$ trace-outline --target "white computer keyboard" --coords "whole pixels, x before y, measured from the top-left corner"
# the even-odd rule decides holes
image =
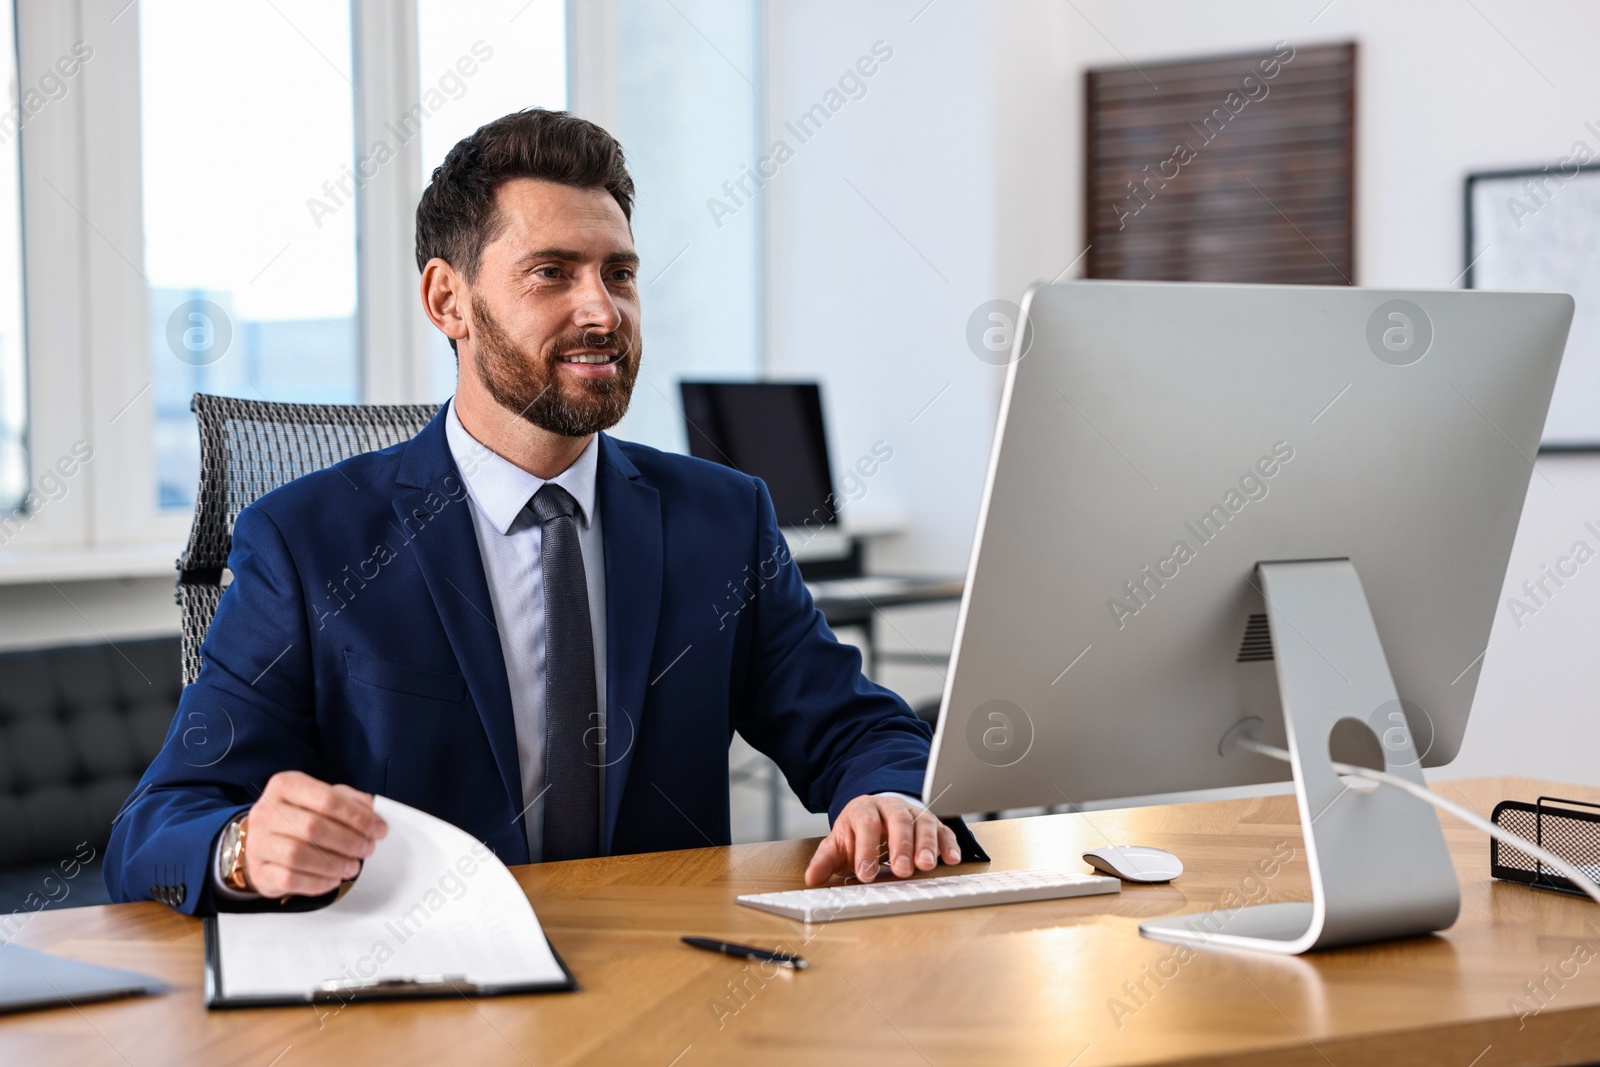
[[[933,878],[741,895],[736,899],[747,906],[812,923],[998,904],[1016,903],[1121,892],[1118,878],[1049,870],[1015,870],[986,872]]]

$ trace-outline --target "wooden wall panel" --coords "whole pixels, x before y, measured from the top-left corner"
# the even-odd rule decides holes
[[[1094,278],[1324,284],[1354,284],[1354,175],[1356,46],[1352,43],[1299,49],[1285,43],[1259,53],[1086,72],[1085,235],[1090,244],[1085,273]]]

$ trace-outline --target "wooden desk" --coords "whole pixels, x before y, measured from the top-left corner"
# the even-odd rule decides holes
[[[585,989],[573,994],[208,1013],[202,1008],[200,923],[152,903],[66,910],[34,917],[17,941],[84,960],[153,971],[176,988],[168,995],[0,1018],[2,1064],[243,1064],[278,1067],[308,1064],[613,1064],[690,1067],[706,1064],[1073,1064],[1444,1065],[1474,1067],[1600,1061],[1600,914],[1590,902],[1489,880],[1487,841],[1454,821],[1444,824],[1463,887],[1463,917],[1441,936],[1289,959],[1183,949],[1139,938],[1137,919],[1220,906],[1227,891],[1273,899],[1307,899],[1304,853],[1290,797],[1014,820],[974,827],[998,868],[1066,866],[1106,838],[1170,847],[1190,868],[1173,886],[1130,888],[1120,895],[803,927],[732,903],[736,893],[797,885],[811,846],[795,841],[526,867],[517,871],[548,932]],[[810,959],[810,970],[763,979],[753,966],[679,945],[685,933],[787,945]],[[1515,779],[1486,779],[1438,787],[1487,815],[1496,799],[1554,793],[1600,800],[1600,791]],[[1520,1023],[1512,999],[1537,1009],[1526,982],[1545,983],[1544,1009]],[[1276,854],[1293,856],[1268,878],[1255,866]]]

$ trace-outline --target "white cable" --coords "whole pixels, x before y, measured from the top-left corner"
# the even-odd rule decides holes
[[[1531,856],[1563,875],[1575,886],[1596,902],[1600,904],[1600,888],[1589,874],[1553,853],[1506,830],[1465,807],[1448,800],[1409,780],[1389,773],[1334,761],[1332,768],[1338,774],[1362,778],[1397,789],[1453,815],[1457,818],[1507,845]],[[1240,737],[1235,742],[1239,748],[1288,762],[1292,759],[1288,751],[1248,737]]]

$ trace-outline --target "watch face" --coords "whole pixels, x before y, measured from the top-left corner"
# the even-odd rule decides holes
[[[242,845],[244,837],[244,819],[229,824],[224,836],[222,858],[225,871],[224,882],[232,888],[243,889],[245,884],[242,859]]]

